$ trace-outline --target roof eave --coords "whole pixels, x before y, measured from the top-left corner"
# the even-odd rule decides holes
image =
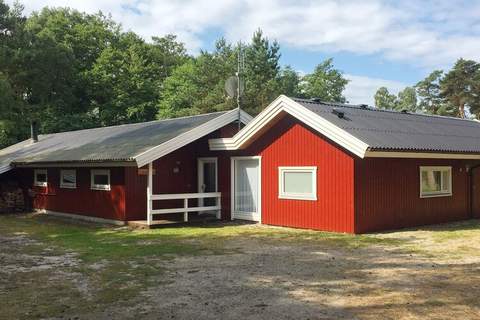
[[[23,162],[19,161],[15,161],[11,163],[11,168],[21,168],[44,167],[125,167],[136,166],[136,162],[132,159],[110,160],[107,159],[103,160],[82,160],[60,161],[27,161]]]
[[[406,150],[402,151],[396,150],[385,151],[385,149],[370,149],[365,152],[365,158],[409,158],[416,159],[414,158],[433,159],[469,159],[473,160],[480,159],[480,153],[451,152],[443,152],[419,150]]]

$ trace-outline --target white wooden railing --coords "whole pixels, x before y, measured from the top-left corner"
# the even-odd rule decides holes
[[[170,194],[165,194],[147,195],[148,199],[147,200],[148,203],[147,208],[147,221],[148,225],[152,224],[154,215],[177,213],[184,213],[184,222],[188,221],[188,212],[217,211],[216,217],[220,220],[221,200],[221,192],[211,192],[209,193],[192,193]],[[183,200],[183,207],[179,208],[163,209],[153,209],[153,201],[170,200]],[[205,206],[189,207],[189,199],[204,199],[207,198],[215,198],[215,206]]]

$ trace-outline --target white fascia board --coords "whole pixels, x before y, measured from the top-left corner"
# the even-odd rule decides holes
[[[138,167],[141,167],[157,159],[182,147],[210,133],[223,127],[228,124],[237,120],[238,118],[238,109],[234,109],[222,115],[188,131],[172,139],[150,149],[134,157]],[[252,117],[241,110],[240,113],[240,121],[245,124]]]
[[[2,174],[11,170],[12,168],[12,166],[10,165],[7,165],[0,167],[0,174]]]
[[[361,158],[363,158],[369,146],[362,141],[313,112],[304,107],[288,97],[281,95],[239,132],[231,138],[213,139],[209,141],[210,150],[237,150],[265,125],[277,116],[282,111],[286,112],[346,149]]]
[[[251,115],[242,110],[240,110],[240,120],[243,124],[247,124],[254,118]]]
[[[367,151],[364,157],[373,158],[411,158],[434,159],[480,159],[480,154],[471,154],[449,153],[443,153],[421,152],[405,152],[371,151]]]

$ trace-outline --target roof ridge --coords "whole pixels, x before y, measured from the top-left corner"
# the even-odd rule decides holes
[[[385,109],[381,109],[364,104],[349,104],[333,102],[319,101],[313,101],[308,99],[291,97],[291,99],[298,102],[299,101],[305,103],[320,105],[324,105],[338,107],[357,109],[376,112],[380,112],[398,114],[405,115],[420,116],[427,117],[448,119],[462,121],[467,121],[475,123],[480,124],[479,120],[475,119],[457,118],[459,117],[437,115],[424,113],[412,112],[403,112],[395,110]],[[367,107],[361,107],[365,105]]]
[[[103,126],[99,127],[87,128],[75,130],[48,133],[44,134],[40,134],[39,137],[43,137],[55,135],[59,134],[63,134],[83,131],[94,130],[121,127],[128,126],[132,126],[151,123],[156,123],[183,119],[197,117],[201,117],[215,114],[220,113],[225,113],[234,110],[233,108],[232,110],[218,111],[209,113],[205,113],[196,115],[185,116],[172,118],[162,119],[140,122],[120,124],[118,125]]]

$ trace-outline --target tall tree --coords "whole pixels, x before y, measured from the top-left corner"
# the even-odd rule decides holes
[[[300,89],[300,83],[301,79],[298,73],[289,66],[284,67],[286,68],[282,68],[278,77],[278,92],[285,95],[293,97],[301,97],[302,95]]]
[[[158,116],[161,118],[225,110],[231,109],[235,106],[234,101],[227,97],[224,89],[225,81],[229,76],[233,75],[236,69],[236,59],[237,53],[235,49],[222,38],[217,41],[213,52],[202,51],[198,57],[189,59],[186,63],[174,69],[172,75],[167,78],[163,84],[161,95],[158,105]]]
[[[268,38],[264,36],[262,30],[257,30],[253,35],[251,42],[245,49],[245,76],[246,82],[245,84],[244,105],[245,110],[255,115],[271,102],[275,98],[278,93],[277,88],[277,79],[280,69],[279,60],[281,55],[279,43],[275,41],[271,42]]]
[[[397,108],[398,100],[397,102],[397,97],[393,94],[390,93],[386,87],[380,87],[374,95],[375,105],[378,109],[394,110]]]
[[[416,112],[418,108],[417,101],[417,96],[415,88],[411,87],[406,87],[406,88],[398,93],[398,95],[396,109],[400,111],[404,110],[412,112]]]
[[[440,80],[440,90],[441,96],[448,100],[453,105],[456,107],[456,115],[462,118],[465,118],[465,111],[466,107],[470,108],[471,112],[477,114],[480,112],[480,88],[477,81],[480,79],[480,64],[474,61],[460,58],[455,64],[453,68]]]
[[[25,48],[29,42],[28,34],[24,31],[27,18],[22,15],[23,8],[20,4],[16,3],[11,7],[6,4],[3,0],[0,0],[0,107],[0,148],[13,143],[26,137],[28,124],[28,112],[25,111],[27,106],[24,100],[25,87],[20,79],[24,77],[25,71],[22,63],[25,52]]]
[[[342,94],[349,81],[345,79],[342,72],[334,68],[332,58],[330,58],[317,65],[313,73],[305,75],[300,83],[301,91],[306,98],[319,98],[326,101],[341,102],[346,102],[346,97]]]

